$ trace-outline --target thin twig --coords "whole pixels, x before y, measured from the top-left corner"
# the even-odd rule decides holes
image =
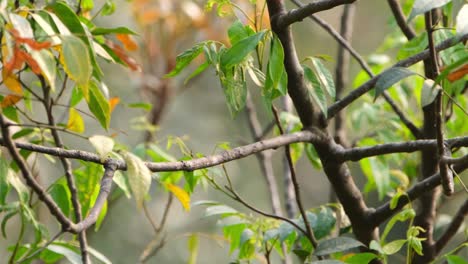
[[[307,236],[314,248],[317,248],[318,243],[315,237],[309,222],[306,212],[302,203],[300,192],[300,186],[297,180],[296,174],[293,163],[291,155],[290,146],[286,144],[285,149],[285,153],[291,173],[291,178],[293,183],[297,205],[301,214],[307,232]],[[280,131],[280,134],[285,134],[283,129],[276,109],[273,106],[272,109],[278,127]],[[321,257],[318,258],[321,259]]]
[[[390,7],[394,17],[398,25],[408,40],[409,40],[413,39],[416,35],[415,31],[408,25],[406,21],[407,21],[403,13],[403,11],[398,0],[387,0],[388,3]]]
[[[464,204],[461,206],[455,215],[452,219],[452,220],[448,227],[440,238],[435,242],[434,247],[437,255],[441,252],[441,251],[456,234],[460,227],[463,225],[465,217],[468,215],[468,200],[465,200]]]

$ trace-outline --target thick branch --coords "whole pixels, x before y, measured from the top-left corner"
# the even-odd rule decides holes
[[[342,161],[357,161],[361,159],[370,157],[374,156],[378,156],[387,154],[402,153],[409,153],[417,151],[426,150],[432,150],[436,148],[437,144],[437,140],[431,139],[427,139],[423,140],[419,140],[403,142],[398,142],[365,147],[347,149],[337,154],[337,158]],[[448,145],[450,148],[454,148],[462,146],[468,146],[468,137],[461,137],[457,138],[449,139],[444,141],[444,144]],[[459,163],[458,159],[454,162],[455,161],[447,157],[447,163]]]
[[[39,184],[34,178],[31,173],[25,161],[19,153],[14,143],[11,138],[7,123],[2,115],[0,115],[0,124],[3,136],[2,143],[9,151],[12,158],[16,163],[21,172],[26,183],[36,194],[39,200],[43,202],[49,210],[52,215],[58,220],[62,227],[62,230],[68,231],[74,225],[72,221],[66,217],[52,198]]]
[[[373,78],[351,92],[347,96],[331,105],[328,109],[328,118],[330,119],[336,115],[336,113],[340,111],[356,100],[358,98],[372,89],[373,89],[377,81],[380,76],[380,74]],[[422,52],[400,61],[391,67],[408,67],[421,61],[429,58],[429,52],[430,51],[426,50]],[[453,46],[458,43],[463,42],[468,40],[468,33],[459,37],[456,37],[445,40],[435,47],[437,51],[444,50]]]
[[[432,190],[441,184],[441,178],[439,173],[438,173],[426,178],[418,183],[408,190],[406,196],[401,196],[398,201],[397,205],[393,208],[390,207],[390,201],[381,206],[376,209],[370,216],[372,225],[377,226],[381,224],[409,203],[420,197],[425,193]],[[468,162],[464,162],[466,163],[461,163],[454,166],[455,172],[460,173],[467,169],[468,169]]]
[[[408,40],[410,40],[416,36],[416,34],[412,28],[406,23],[406,19],[403,13],[403,11],[398,1],[399,0],[387,0],[388,3],[390,7],[396,21],[401,30]]]
[[[278,28],[285,28],[294,23],[302,20],[315,13],[334,8],[334,7],[346,4],[351,4],[357,0],[318,0],[305,5],[299,8],[291,10],[285,14],[280,16],[278,20]]]

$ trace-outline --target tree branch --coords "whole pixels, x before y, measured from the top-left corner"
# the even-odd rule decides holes
[[[293,183],[296,201],[299,210],[303,220],[307,232],[307,236],[314,248],[317,248],[318,243],[315,237],[312,229],[308,220],[306,212],[302,203],[300,192],[300,188],[299,184],[297,180],[296,174],[291,156],[290,146],[286,144],[285,149],[285,153],[290,171],[292,183]],[[278,114],[275,108],[271,107],[278,127],[280,131],[280,134],[284,134],[284,131],[281,125]]]
[[[437,140],[433,139],[427,139],[423,140],[418,140],[403,142],[398,142],[365,147],[346,149],[336,154],[337,159],[341,161],[357,161],[369,157],[383,155],[387,154],[402,153],[409,153],[417,151],[427,150],[431,150],[436,148],[437,144]],[[457,137],[459,138],[448,139],[444,141],[444,145],[445,144],[452,148],[463,146],[468,146],[468,137]],[[459,163],[458,159],[454,160],[449,158],[447,163]]]
[[[398,0],[387,0],[388,3],[390,7],[394,17],[397,23],[401,30],[408,40],[410,40],[416,36],[416,34],[412,28],[406,23],[406,19],[403,13],[403,11],[400,5]]]
[[[381,74],[379,74],[351,92],[347,96],[331,105],[328,109],[328,119],[330,119],[336,115],[340,111],[356,100],[358,98],[372,89],[373,89],[377,81]],[[400,61],[391,67],[408,67],[416,63],[429,58],[429,52],[430,51],[426,50],[422,52]],[[435,47],[437,51],[445,50],[445,49],[449,48],[458,43],[463,42],[468,40],[468,34],[465,34],[459,37],[455,37],[445,40]]]
[[[358,62],[366,73],[372,78],[376,76],[371,69],[364,59],[360,56],[358,52],[352,48],[351,44],[343,37],[344,35],[339,33],[330,25],[325,21],[321,19],[316,15],[312,15],[308,17],[318,24],[334,38],[339,43],[341,47],[345,48]],[[411,132],[416,139],[422,138],[422,135],[420,131],[406,116],[398,107],[391,97],[390,97],[386,91],[384,91],[383,94],[384,99],[388,102],[391,107],[405,125]],[[305,6],[298,0],[290,0],[295,4],[300,7]],[[341,76],[337,71],[337,78]],[[341,65],[339,61],[337,61],[337,65]],[[339,85],[339,80],[337,80],[337,85]],[[335,119],[335,124],[337,122]],[[337,97],[337,99],[341,97]]]
[[[416,184],[406,192],[407,195],[400,197],[395,207],[391,208],[390,203],[391,202],[387,202],[376,209],[370,216],[370,222],[373,226],[377,226],[381,224],[401,209],[406,205],[412,201],[418,198],[424,194],[432,190],[441,184],[441,178],[439,172],[433,175],[428,177],[421,181]],[[468,162],[467,162],[454,165],[454,170],[458,173],[460,173],[467,169],[468,169]]]
[[[232,149],[228,151],[224,151],[218,154],[186,161],[166,162],[146,162],[147,167],[154,172],[161,171],[177,171],[181,170],[190,171],[210,167],[249,156],[268,149],[274,149],[289,144],[300,142],[315,142],[321,140],[321,137],[309,131],[301,131],[290,134],[279,136]],[[101,164],[105,164],[98,155],[93,153],[79,150],[71,150],[54,147],[49,147],[28,143],[16,142],[15,144],[18,148],[31,151],[55,156],[81,160]],[[109,158],[105,162],[111,162],[116,164],[118,170],[126,170],[126,163],[122,160]],[[6,145],[8,141],[4,138],[0,138],[0,145]]]
[[[318,0],[305,5],[299,8],[291,10],[285,14],[281,15],[278,20],[278,26],[281,28],[285,28],[294,23],[302,20],[315,13],[331,9],[338,6],[346,4],[351,4],[357,0]]]
[[[464,222],[465,217],[468,215],[468,200],[465,200],[464,204],[461,206],[453,218],[450,224],[447,229],[441,237],[436,242],[434,245],[435,251],[436,251],[436,255],[440,253],[441,251],[447,244],[456,234],[459,229]]]

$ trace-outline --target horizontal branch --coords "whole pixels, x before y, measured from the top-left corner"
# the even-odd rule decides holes
[[[214,166],[234,160],[240,159],[259,152],[270,149],[274,149],[294,143],[303,142],[317,142],[322,140],[320,137],[309,131],[298,132],[267,139],[219,153],[214,155],[186,161],[166,162],[146,162],[147,167],[153,172],[164,171],[191,171]],[[126,170],[126,164],[123,160],[117,159],[107,159],[104,163],[97,154],[79,150],[71,150],[53,147],[47,147],[29,143],[15,142],[17,148],[39,153],[48,154],[54,156],[81,160],[101,164],[112,162],[111,163],[115,164],[117,170]],[[5,140],[0,137],[0,145],[5,145]]]
[[[383,155],[387,154],[402,153],[409,153],[423,150],[432,148],[435,150],[438,142],[434,139],[432,140],[416,140],[412,141],[391,143],[365,147],[346,149],[339,153],[337,153],[337,158],[342,161],[357,161],[369,157]],[[466,137],[459,137],[451,139],[445,140],[445,144],[451,148],[455,148],[464,146],[468,146],[468,136]],[[453,158],[447,158],[447,163],[459,163],[464,160],[464,161],[468,161],[467,157],[455,159]]]
[[[331,105],[328,109],[328,119],[330,119],[343,109],[353,102],[358,98],[369,91],[374,88],[375,85],[381,74],[379,74],[354,90],[347,95],[347,96]],[[424,51],[410,57],[406,59],[400,61],[392,66],[392,68],[397,67],[408,67],[428,58],[430,57],[429,50],[424,50]],[[468,40],[468,34],[465,34],[459,37],[454,37],[446,40],[442,42],[434,48],[438,51],[444,50],[453,46],[460,42],[464,42]]]
[[[291,10],[285,14],[281,15],[278,20],[278,25],[280,28],[284,28],[296,22],[301,21],[311,15],[318,12],[331,9],[338,6],[346,4],[351,4],[357,0],[318,0],[305,5],[299,8]]]
[[[374,226],[378,226],[409,203],[419,197],[423,194],[435,188],[441,184],[441,177],[439,173],[437,173],[423,180],[416,184],[406,192],[406,195],[399,198],[397,205],[392,209],[389,202],[387,202],[381,206],[376,209],[370,216],[371,222]],[[467,169],[468,169],[468,162],[460,163],[453,166],[454,172],[460,173]]]

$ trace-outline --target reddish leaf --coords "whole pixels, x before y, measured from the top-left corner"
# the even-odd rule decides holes
[[[106,43],[120,59],[127,64],[127,65],[131,70],[141,72],[141,68],[140,66],[134,59],[127,55],[125,51],[121,46],[110,41],[107,41]]]
[[[451,73],[447,76],[447,79],[451,82],[457,81],[458,80],[464,77],[468,72],[468,64],[465,64],[465,65]]]
[[[22,96],[14,95],[10,95],[12,94],[5,96],[1,103],[1,107],[2,109],[10,106],[14,105],[22,99]]]

